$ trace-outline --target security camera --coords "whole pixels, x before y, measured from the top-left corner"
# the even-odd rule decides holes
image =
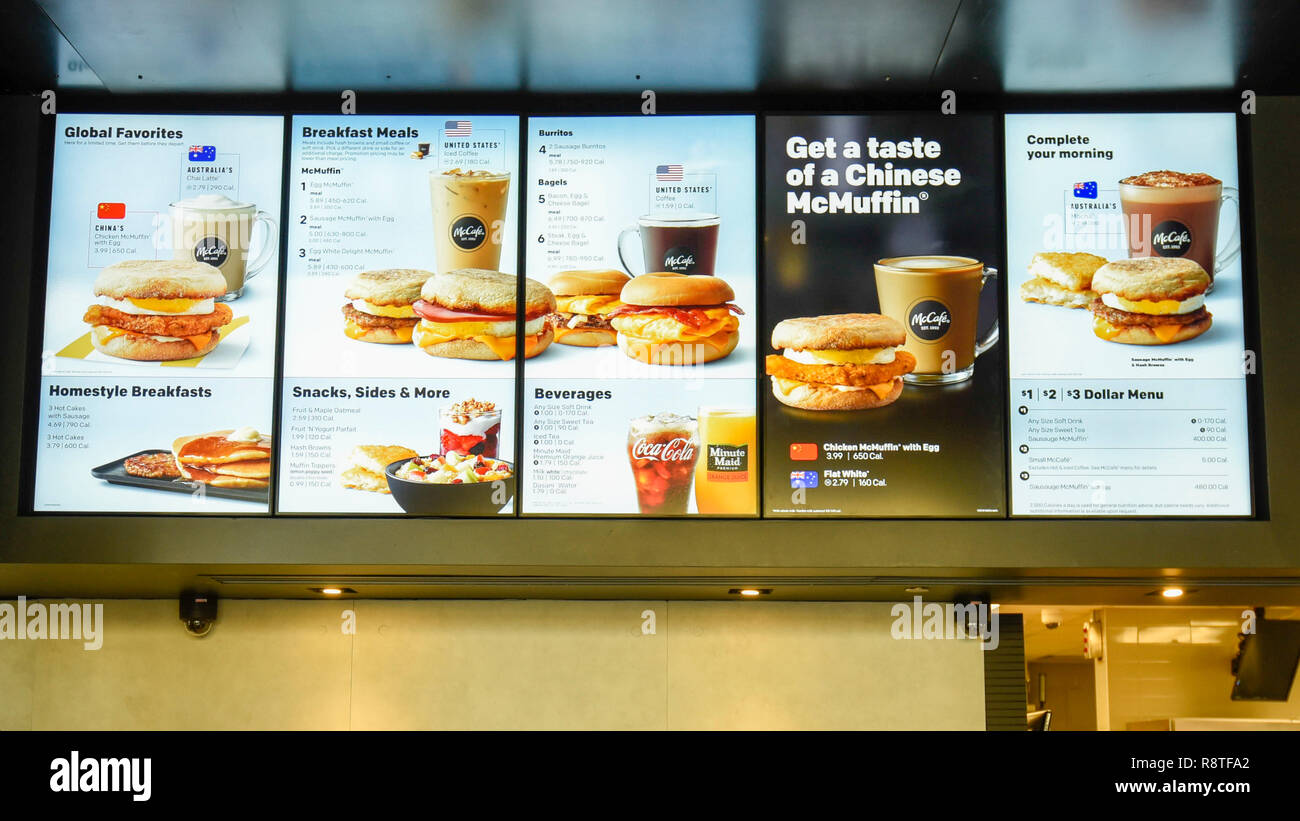
[[[1042,609],[1040,617],[1043,624],[1048,630],[1053,630],[1061,626],[1063,620],[1063,616],[1060,610],[1052,609]]]
[[[196,637],[204,637],[210,632],[217,618],[217,596],[210,594],[187,591],[180,596],[179,617],[188,633]]]

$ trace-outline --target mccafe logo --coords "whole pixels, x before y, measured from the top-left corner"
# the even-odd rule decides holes
[[[458,218],[453,222],[450,229],[452,242],[461,250],[470,251],[477,249],[482,245],[486,237],[486,228],[484,224],[478,217],[471,215],[466,215]]]
[[[1184,256],[1190,248],[1191,240],[1190,230],[1182,223],[1175,220],[1166,220],[1155,226],[1151,235],[1151,247],[1162,257],[1177,257]]]
[[[663,270],[668,272],[685,273],[693,272],[696,268],[695,249],[687,246],[679,246],[669,249],[665,254],[663,260]]]
[[[220,236],[206,236],[193,247],[193,257],[195,261],[206,263],[215,267],[221,267],[228,258],[229,250],[225,241]]]
[[[908,319],[909,329],[912,335],[924,341],[936,341],[945,336],[951,326],[952,320],[947,306],[936,299],[923,299],[912,306],[909,312]]]
[[[688,438],[678,437],[668,441],[650,442],[642,438],[633,443],[632,452],[633,458],[663,461],[688,461],[693,460],[695,455],[694,446]]]

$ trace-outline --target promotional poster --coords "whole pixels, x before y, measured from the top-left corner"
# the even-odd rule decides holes
[[[993,119],[984,115],[899,114],[895,115],[766,117],[764,321],[759,349],[764,357],[764,509],[770,516],[987,517],[1004,516],[1003,355],[999,340],[1000,212]]]
[[[1045,516],[1244,516],[1252,513],[1245,376],[1254,369],[1253,354],[1245,349],[1236,124],[1231,113],[1007,115],[1005,128],[1010,358],[1010,409],[1012,514]]]
[[[518,118],[513,116],[413,115],[358,116],[294,116],[291,125],[290,207],[287,255],[282,418],[285,446],[281,449],[278,511],[289,513],[493,515],[513,513],[515,493],[514,454],[517,281]],[[530,351],[541,345],[546,310],[530,288],[523,347]]]
[[[579,514],[756,516],[758,457],[754,374],[758,348],[755,213],[755,118],[751,116],[530,117],[528,120],[527,267],[529,279],[545,284],[551,299],[553,344],[524,361],[524,514]]]
[[[284,119],[277,116],[59,115],[56,124],[43,336],[34,507],[37,512],[268,513],[279,269],[278,263]]]

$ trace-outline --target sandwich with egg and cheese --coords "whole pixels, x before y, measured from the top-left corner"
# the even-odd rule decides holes
[[[412,342],[431,356],[477,360],[512,360],[516,354],[516,290],[518,282],[516,276],[496,271],[466,268],[435,274],[424,283],[414,309],[420,320],[413,330]],[[524,313],[524,358],[530,358],[544,351],[555,338],[548,317],[556,308],[555,297],[545,284],[526,278]]]
[[[610,315],[624,304],[620,298],[620,293],[630,278],[619,270],[575,270],[561,272],[551,279],[548,285],[556,297],[557,307],[554,330],[556,343],[584,347],[610,346],[616,344],[616,332],[611,324]]]
[[[1100,339],[1124,344],[1161,345],[1185,341],[1203,334],[1212,326],[1212,316],[1204,307],[1206,293],[1212,281],[1199,263],[1184,258],[1146,257],[1117,260],[1101,267],[1093,277],[1092,287],[1100,295],[1088,306],[1093,315],[1093,331]]]
[[[739,338],[739,321],[735,315],[744,315],[742,310],[730,302],[736,297],[730,285],[718,277],[661,272],[641,275],[628,281],[621,291],[620,298],[624,305],[610,312],[610,323],[617,332],[617,345],[629,357],[654,365],[697,365],[724,358],[736,348]]]
[[[419,299],[422,286],[432,276],[432,272],[415,269],[384,269],[360,272],[343,293],[348,301],[342,308],[345,321],[344,332],[349,338],[368,342],[388,344],[411,343],[413,330],[420,320],[414,309],[414,303]]]
[[[107,355],[136,361],[171,361],[188,359],[208,354],[220,342],[220,328],[231,322],[233,315],[229,307],[214,300],[226,294],[227,284],[220,270],[206,263],[182,260],[130,260],[116,263],[102,270],[94,282],[94,291],[99,303],[89,306],[82,319],[91,326],[91,343],[95,349]]]
[[[906,331],[898,321],[884,315],[856,313],[786,319],[777,324],[772,333],[772,345],[783,353],[766,357],[766,373],[772,377],[773,394],[783,405],[810,410],[861,410],[883,407],[897,400],[903,389],[902,376],[916,368],[916,359],[912,354],[899,348],[906,343]]]

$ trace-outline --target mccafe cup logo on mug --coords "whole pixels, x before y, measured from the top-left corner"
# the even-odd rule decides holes
[[[1187,226],[1175,220],[1168,220],[1156,225],[1151,235],[1151,245],[1158,255],[1165,257],[1181,257],[1186,255],[1192,244],[1191,234]]]
[[[695,248],[688,246],[676,246],[666,252],[662,261],[662,270],[667,272],[684,273],[694,273],[696,269]]]
[[[222,238],[216,235],[203,237],[193,248],[193,257],[195,261],[206,263],[219,268],[224,265],[229,255],[228,246]]]
[[[981,291],[988,278],[996,276],[996,270],[973,258],[932,255],[881,259],[874,268],[881,313],[905,325],[907,338],[904,349],[916,358],[916,368],[902,377],[909,384],[940,385],[965,381],[973,375],[975,359],[995,344],[1000,333],[996,320],[983,337],[977,340],[977,328]]]
[[[453,221],[450,228],[452,242],[460,249],[464,251],[472,251],[480,247],[486,239],[486,228],[483,222],[477,217],[473,215],[463,215]]]
[[[907,325],[910,333],[919,338],[928,341],[936,341],[942,339],[947,333],[952,324],[951,316],[947,306],[939,300],[933,299],[921,299],[909,309]]]

